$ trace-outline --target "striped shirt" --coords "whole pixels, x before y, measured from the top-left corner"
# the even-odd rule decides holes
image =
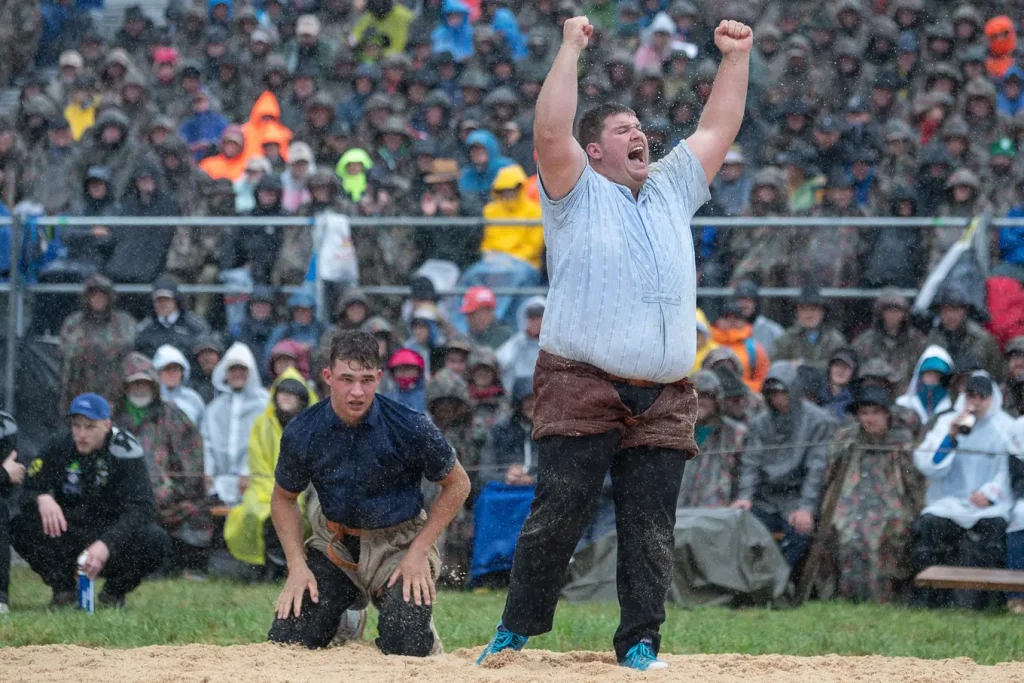
[[[711,197],[703,168],[684,141],[663,159],[650,165],[649,176],[635,201],[630,190],[600,175],[588,165],[569,194],[556,202],[550,199],[539,182],[550,284],[540,341],[541,349],[558,356],[587,363],[621,377],[670,384],[688,375],[696,357],[696,274],[690,220],[698,208]]]

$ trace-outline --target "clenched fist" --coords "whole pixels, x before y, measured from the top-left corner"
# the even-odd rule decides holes
[[[722,20],[715,31],[714,38],[716,45],[724,56],[733,55],[745,55],[749,53],[752,46],[753,34],[751,28],[741,22],[730,20]]]
[[[571,47],[579,52],[587,47],[589,40],[593,33],[594,29],[586,16],[577,16],[569,19],[564,22],[563,29],[563,45]]]

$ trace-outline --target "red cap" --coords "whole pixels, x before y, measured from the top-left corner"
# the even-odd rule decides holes
[[[392,369],[401,366],[413,366],[417,367],[421,370],[425,370],[425,364],[424,360],[420,354],[410,349],[404,348],[396,351],[391,357],[388,363],[388,367]]]
[[[495,309],[497,304],[495,294],[490,288],[483,286],[475,286],[468,289],[464,296],[460,310],[461,314],[469,314],[481,309],[486,308]]]
[[[154,64],[161,64],[163,63],[176,64],[179,56],[178,52],[175,48],[169,47],[160,47],[154,53],[153,60]]]

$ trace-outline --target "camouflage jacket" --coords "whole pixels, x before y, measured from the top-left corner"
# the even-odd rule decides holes
[[[119,389],[123,381],[122,362],[133,349],[137,322],[124,311],[115,310],[107,317],[88,316],[84,311],[73,312],[61,326],[59,351],[61,355],[60,388],[60,413],[65,415],[72,399],[79,394],[90,392],[97,393],[113,404],[119,395]]]
[[[729,505],[736,497],[740,456],[745,448],[756,448],[758,444],[753,442],[745,426],[726,417],[717,417],[712,424],[714,430],[700,445],[699,456],[685,465],[677,506],[681,508],[706,507],[723,507]]]
[[[208,545],[212,537],[212,523],[208,515],[205,492],[203,443],[199,430],[184,413],[172,403],[158,400],[148,407],[141,422],[137,423],[123,406],[115,417],[115,425],[134,434],[142,445],[145,452],[155,499],[159,523],[173,536],[194,546]]]

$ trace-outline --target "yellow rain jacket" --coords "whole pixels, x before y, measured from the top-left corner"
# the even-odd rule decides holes
[[[712,338],[711,329],[706,316],[702,309],[698,308],[696,312],[697,330],[704,335],[703,345],[699,337],[698,340],[695,363],[690,373],[691,375],[701,369],[704,360],[708,353],[712,350],[719,347],[719,344]]]
[[[538,220],[542,217],[540,204],[530,200],[526,194],[525,185],[527,178],[523,169],[517,165],[501,168],[492,185],[492,200],[486,204],[483,210],[484,218],[490,220],[510,220],[519,219]],[[489,226],[485,227],[483,239],[480,248],[481,252],[502,252],[526,262],[539,270],[544,247],[543,229],[540,225],[532,226]],[[509,201],[499,200],[495,195],[496,191],[519,188],[515,199]]]
[[[274,473],[280,452],[280,442],[283,430],[275,412],[275,398],[278,385],[283,379],[292,378],[307,385],[300,373],[291,367],[277,378],[271,389],[271,398],[263,414],[254,420],[249,439],[249,459],[250,481],[240,504],[231,510],[225,522],[224,537],[228,549],[236,559],[249,564],[263,566],[265,561],[264,525],[271,515],[270,502],[275,480]],[[310,390],[310,406],[318,400],[316,394]],[[299,502],[301,510],[305,508],[304,495]]]

